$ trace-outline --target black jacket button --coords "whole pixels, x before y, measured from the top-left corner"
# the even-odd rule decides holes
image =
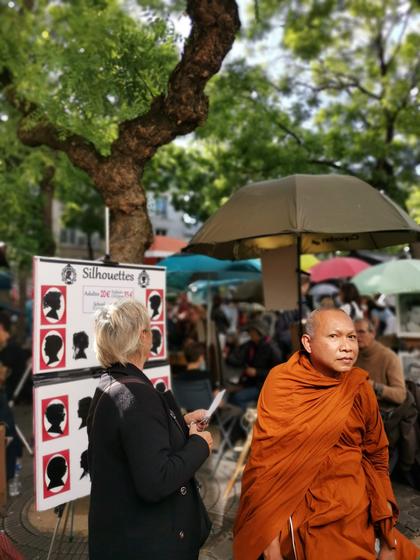
[[[184,539],[184,537],[185,535],[183,530],[180,530],[179,533],[179,537],[180,539]]]

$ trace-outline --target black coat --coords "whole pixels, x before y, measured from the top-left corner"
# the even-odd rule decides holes
[[[89,517],[89,560],[196,560],[202,540],[200,536],[200,509],[202,505],[194,475],[210,453],[205,440],[197,435],[188,438],[188,430],[180,412],[173,400],[168,404],[168,399],[156,390],[146,376],[132,364],[115,366],[102,376],[93,400],[88,419],[89,451],[89,470],[92,482]],[[116,383],[100,397],[113,378],[117,381],[125,376],[137,377],[141,382]]]

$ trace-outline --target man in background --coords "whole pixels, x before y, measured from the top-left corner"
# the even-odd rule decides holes
[[[402,367],[399,357],[390,349],[386,347],[375,339],[376,333],[374,326],[368,319],[361,319],[354,322],[356,331],[359,349],[359,355],[355,365],[369,372],[369,378],[379,402],[383,401],[387,401],[398,405],[403,403],[406,397],[406,389]]]

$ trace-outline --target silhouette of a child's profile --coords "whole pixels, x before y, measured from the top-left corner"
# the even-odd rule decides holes
[[[79,427],[79,430],[87,425],[87,418],[92,399],[91,397],[84,397],[78,401],[78,409],[77,414],[80,419],[81,417],[81,423]]]
[[[160,314],[161,298],[159,294],[155,294],[150,297],[150,306],[153,312],[151,319],[153,319]]]
[[[44,351],[48,359],[47,366],[59,360],[58,354],[61,349],[63,345],[63,341],[60,335],[54,334],[50,334],[45,337],[44,342]]]
[[[80,466],[83,471],[81,477],[80,475],[80,479],[81,479],[89,473],[88,462],[88,453],[86,449],[85,451],[83,451],[80,457]]]
[[[44,309],[48,307],[51,308],[45,316],[50,318],[58,320],[59,318],[57,312],[61,307],[61,301],[62,295],[60,291],[55,291],[51,290],[46,293],[43,298],[43,305]]]
[[[162,341],[162,337],[161,333],[159,329],[153,328],[152,331],[152,345],[151,352],[155,354],[158,354]]]
[[[51,403],[46,409],[45,414],[46,418],[51,425],[47,431],[50,433],[54,433],[61,434],[63,433],[61,425],[65,418],[65,406],[61,403]]]
[[[73,347],[74,353],[73,355],[74,359],[86,359],[87,357],[85,351],[89,345],[89,338],[85,331],[81,331],[73,334]]]
[[[51,480],[48,485],[48,489],[58,488],[56,487],[64,486],[63,478],[66,473],[68,469],[66,459],[62,456],[54,456],[49,462],[46,469],[48,478]]]

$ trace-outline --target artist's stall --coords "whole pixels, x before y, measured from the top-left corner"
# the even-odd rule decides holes
[[[155,385],[163,389],[170,387],[170,371],[167,359],[165,320],[165,301],[166,281],[164,268],[140,265],[118,264],[34,257],[34,318],[33,351],[35,466],[36,509],[40,511],[67,503],[90,493],[90,484],[87,460],[87,448],[86,417],[101,371],[94,352],[94,316],[96,310],[123,297],[133,297],[146,305],[152,323],[153,347],[144,371]]]

